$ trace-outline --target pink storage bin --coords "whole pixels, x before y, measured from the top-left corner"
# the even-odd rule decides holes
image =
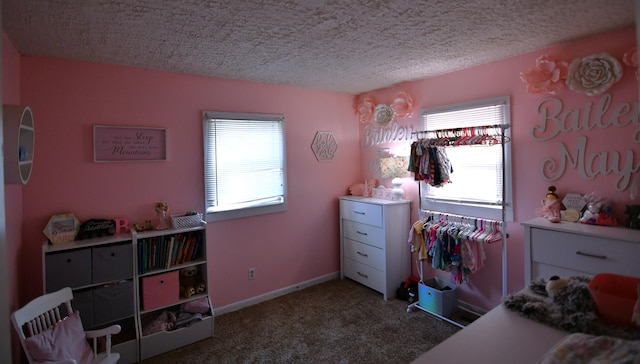
[[[141,286],[142,292],[142,300],[143,310],[151,310],[160,307],[167,306],[178,303],[179,299],[179,271],[172,271],[165,273],[159,274],[142,278]]]

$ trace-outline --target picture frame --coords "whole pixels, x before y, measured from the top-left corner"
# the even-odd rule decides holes
[[[93,125],[93,142],[94,162],[115,162],[138,161],[167,161],[167,128],[151,127],[117,126],[100,125]]]
[[[52,244],[59,244],[74,241],[77,234],[78,234],[80,227],[80,223],[73,213],[66,213],[54,215],[50,218],[43,231],[45,235]]]

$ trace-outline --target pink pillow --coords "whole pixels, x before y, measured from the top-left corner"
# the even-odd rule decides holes
[[[94,355],[87,340],[78,311],[57,324],[51,329],[45,331],[39,334],[26,339],[26,345],[29,352],[34,359],[38,361],[54,361],[66,359],[74,359],[81,364],[90,363],[94,359]]]

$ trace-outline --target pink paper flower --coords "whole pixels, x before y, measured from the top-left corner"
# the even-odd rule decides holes
[[[536,65],[523,72],[520,73],[520,77],[523,82],[527,83],[527,91],[531,94],[538,94],[545,91],[551,94],[555,94],[557,90],[561,88],[568,73],[568,63],[563,61],[559,62],[547,55],[541,55],[536,61]]]
[[[623,59],[623,63],[627,66],[636,68],[635,69],[635,73],[636,79],[640,79],[638,71],[638,54],[637,47],[633,47],[624,54]]]
[[[367,123],[373,120],[374,111],[376,104],[376,102],[373,97],[364,97],[358,105],[357,108],[358,108],[359,118],[361,123]]]
[[[413,105],[414,103],[412,97],[405,92],[399,92],[391,105],[390,105],[393,110],[395,114],[398,118],[402,118],[410,116],[412,113]]]

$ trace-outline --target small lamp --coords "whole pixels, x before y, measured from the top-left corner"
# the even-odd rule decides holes
[[[393,156],[380,157],[380,162],[381,178],[393,178],[391,182],[393,186],[391,193],[393,200],[401,200],[404,195],[404,190],[401,188],[402,184],[402,177],[405,177],[409,175],[408,170],[408,164],[409,158],[407,157],[391,155]]]

